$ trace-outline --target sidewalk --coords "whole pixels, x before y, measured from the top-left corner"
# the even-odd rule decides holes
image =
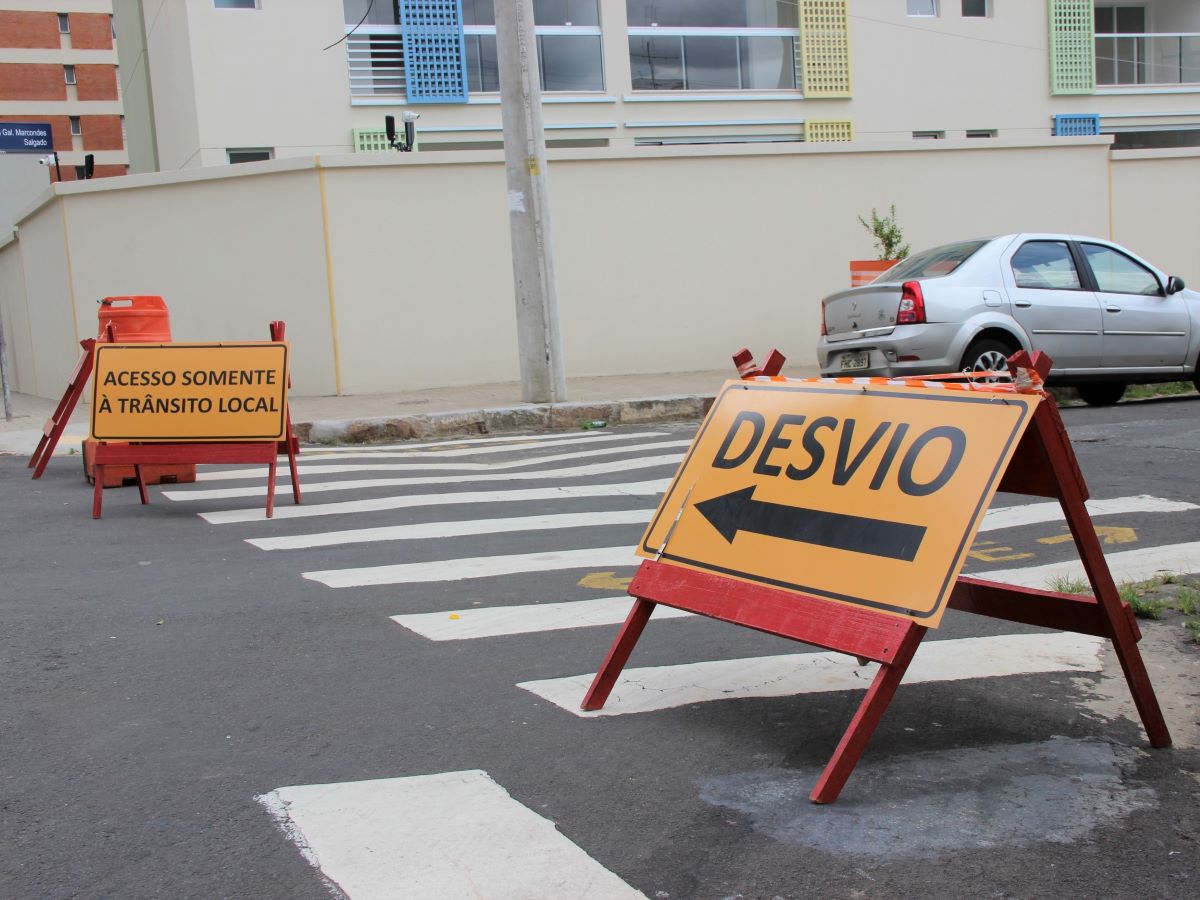
[[[567,402],[552,404],[522,403],[519,382],[441,388],[389,394],[290,398],[294,429],[302,443],[349,444],[557,429],[576,429],[594,422],[610,425],[700,420],[723,383],[736,375],[732,363],[726,369],[671,374],[568,378]],[[0,415],[0,454],[31,455],[40,438],[42,426],[57,406],[57,401],[13,393],[14,419],[6,422]],[[77,453],[88,429],[88,409],[80,405],[56,450],[56,454]],[[816,367],[787,366],[784,372],[791,377],[815,377]]]

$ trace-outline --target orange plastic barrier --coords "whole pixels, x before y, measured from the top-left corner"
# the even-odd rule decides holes
[[[100,300],[98,337],[104,339],[108,324],[114,325],[117,341],[124,343],[162,343],[172,341],[170,329],[168,308],[161,296],[145,295],[106,297]]]

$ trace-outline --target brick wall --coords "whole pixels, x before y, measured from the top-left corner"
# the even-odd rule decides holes
[[[116,70],[113,65],[99,64],[77,64],[76,68],[77,88],[77,99],[82,100],[116,100],[118,96],[116,77]]]
[[[81,126],[83,134],[83,147],[86,151],[107,150],[123,150],[124,146],[121,121],[121,117],[109,115],[103,116],[85,116],[81,116]]]
[[[106,14],[84,13],[70,13],[69,18],[71,33],[71,44],[73,49],[111,49],[113,45],[110,17]]]
[[[0,47],[30,49],[56,49],[60,47],[61,41],[57,23],[57,14],[50,12],[0,11]]]
[[[67,92],[62,65],[33,63],[0,63],[0,100],[67,100]]]

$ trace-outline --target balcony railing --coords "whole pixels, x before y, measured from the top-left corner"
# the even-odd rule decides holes
[[[1095,36],[1096,82],[1100,86],[1162,86],[1192,84],[1200,84],[1200,33],[1107,34]]]
[[[406,89],[402,34],[399,26],[372,26],[358,29],[346,39],[346,48],[351,95],[355,97],[390,95],[405,95]]]

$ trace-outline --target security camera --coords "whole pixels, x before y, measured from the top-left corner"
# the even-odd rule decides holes
[[[410,122],[414,122],[420,117],[420,113],[412,111],[406,111],[402,113],[402,121],[406,123]]]
[[[43,166],[48,166],[54,164],[55,160],[54,156],[51,154],[38,159],[38,163]]]

